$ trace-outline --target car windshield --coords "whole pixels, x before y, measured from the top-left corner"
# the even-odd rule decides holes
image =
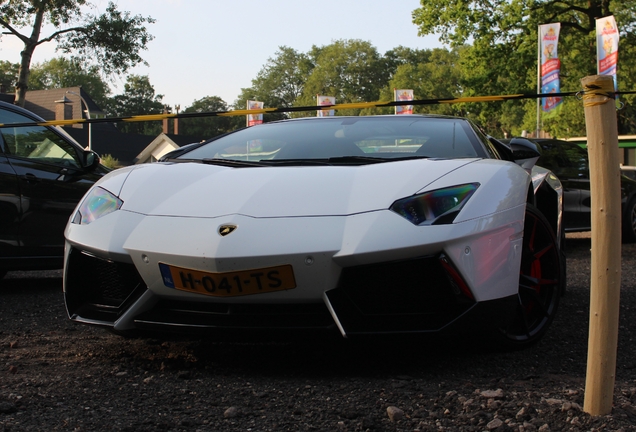
[[[386,116],[311,118],[269,123],[250,127],[219,138],[183,154],[178,159],[213,161],[226,164],[231,161],[266,163],[317,163],[321,161],[333,162],[336,158],[345,163],[368,163],[407,158],[463,158],[484,157],[485,152],[470,124],[466,120],[453,118],[414,116],[395,116]]]

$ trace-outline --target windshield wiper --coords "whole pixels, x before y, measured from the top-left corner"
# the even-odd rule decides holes
[[[351,156],[333,157],[328,159],[329,163],[342,164],[360,164],[358,165],[389,162],[400,161],[404,160],[417,159],[427,158],[427,156],[419,155],[408,155],[410,156],[395,157],[387,158],[367,156]]]
[[[277,159],[273,160],[261,160],[261,163],[265,165],[278,166],[320,166],[331,165],[327,159]]]
[[[236,168],[245,167],[263,167],[264,165],[259,161],[247,161],[230,159],[216,158],[208,158],[200,160],[202,163],[207,164],[223,166],[228,167],[238,167]]]

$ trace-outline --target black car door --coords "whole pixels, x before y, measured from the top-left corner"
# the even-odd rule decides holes
[[[4,147],[0,141],[0,259],[7,258],[11,258],[19,255],[19,239],[18,234],[21,209],[19,186],[16,173],[4,153]]]
[[[572,229],[576,230],[589,229],[591,225],[590,179],[589,172],[589,164],[587,151],[576,144],[567,142],[561,142],[559,146],[559,152],[564,163],[561,171],[561,175],[556,174],[562,181],[565,192],[564,195],[569,194],[576,195],[577,199],[576,206],[576,211],[572,208],[565,208],[564,220],[566,225],[565,229]]]
[[[551,170],[559,179],[563,186],[563,223],[566,231],[577,231],[589,229],[590,225],[590,182],[587,152],[576,144],[559,140],[546,140],[541,142],[542,154],[538,164]]]
[[[75,206],[87,190],[98,179],[98,174],[87,171],[82,168],[81,159],[82,149],[50,128],[41,126],[27,126],[25,127],[4,127],[0,129],[4,143],[5,155],[18,180],[21,211],[19,227],[20,256],[25,257],[45,257],[62,256],[64,240],[63,233],[67,222]],[[33,120],[12,111],[2,111],[2,123],[7,124],[25,122],[33,122]]]

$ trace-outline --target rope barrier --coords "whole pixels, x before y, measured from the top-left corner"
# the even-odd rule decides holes
[[[178,119],[208,117],[226,117],[262,114],[297,112],[324,110],[334,110],[380,108],[408,105],[424,105],[470,103],[493,102],[511,100],[580,96],[580,92],[561,92],[563,93],[521,94],[465,97],[429,99],[406,101],[345,103],[329,105],[293,107],[285,107],[207,112],[200,112],[173,114],[169,113],[88,119],[77,119],[57,120],[38,122],[6,123],[0,123],[0,128],[13,127],[42,126],[63,126],[79,124],[155,121],[160,121],[166,119]],[[617,95],[636,94],[636,90],[602,95],[612,99]]]

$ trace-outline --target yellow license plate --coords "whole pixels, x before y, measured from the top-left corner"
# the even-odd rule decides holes
[[[225,297],[249,295],[293,289],[296,285],[292,265],[287,265],[258,269],[233,272],[214,273],[173,266],[163,263],[159,263],[160,270],[163,278],[164,285],[174,289],[213,296]]]

